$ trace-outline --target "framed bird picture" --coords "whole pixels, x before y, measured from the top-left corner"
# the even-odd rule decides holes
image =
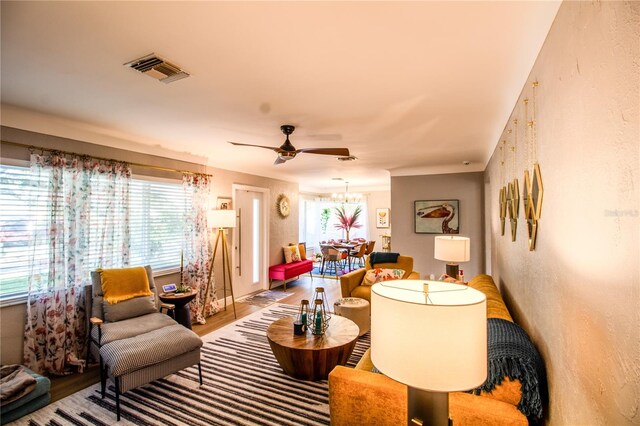
[[[459,234],[459,221],[460,217],[459,206],[459,200],[416,200],[414,203],[414,213],[415,233],[440,234]]]

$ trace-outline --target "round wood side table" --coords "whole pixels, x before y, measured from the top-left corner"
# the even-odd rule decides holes
[[[314,381],[327,379],[329,374],[335,366],[346,364],[354,348],[359,332],[359,327],[352,321],[346,318],[338,316],[332,316],[327,331],[322,335],[313,335],[309,329],[304,335],[293,335],[293,317],[281,318],[270,325],[267,330],[267,339],[278,362],[286,374],[298,379]]]
[[[159,294],[159,297],[162,302],[175,305],[175,311],[175,321],[191,330],[191,316],[189,307],[189,303],[194,299],[197,293],[192,290],[190,292],[184,293],[163,293]]]

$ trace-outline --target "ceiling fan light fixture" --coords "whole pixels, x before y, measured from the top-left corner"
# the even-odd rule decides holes
[[[296,152],[285,152],[287,151],[278,153],[278,157],[283,160],[286,161],[293,159],[296,155]]]
[[[281,130],[286,136],[285,142],[279,147],[268,146],[251,144],[247,144],[229,141],[230,144],[241,146],[257,147],[274,151],[279,155],[273,165],[278,165],[283,163],[296,157],[298,153],[302,153],[322,155],[327,155],[343,157],[351,157],[348,148],[308,148],[296,149],[290,141],[289,136],[296,128],[292,125],[282,125]]]

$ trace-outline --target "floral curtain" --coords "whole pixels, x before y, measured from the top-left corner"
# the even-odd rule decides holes
[[[30,265],[28,298],[24,342],[24,364],[35,371],[42,373],[67,374],[74,368],[82,372],[87,348],[86,341],[87,334],[83,287],[90,283],[90,272],[99,267],[120,267],[128,265],[129,251],[128,197],[131,170],[127,164],[114,162],[101,162],[87,157],[67,156],[54,152],[48,155],[31,155],[31,168],[37,182],[32,189],[37,200],[32,206],[37,218],[30,243]]]
[[[219,306],[216,298],[215,283],[215,277],[212,277],[210,286],[208,284],[210,261],[210,246],[209,242],[210,232],[207,225],[207,216],[211,186],[210,176],[197,174],[183,174],[183,187],[187,196],[185,198],[190,203],[185,210],[183,247],[184,266],[182,273],[182,283],[196,291],[197,295],[190,304],[192,321],[202,324],[206,322],[205,318],[219,311]]]

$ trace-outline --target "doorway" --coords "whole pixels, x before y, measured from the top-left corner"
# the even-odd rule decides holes
[[[264,188],[251,187],[243,185],[233,185],[234,193],[234,203],[238,216],[238,227],[234,235],[234,253],[236,261],[234,275],[234,289],[235,297],[239,298],[255,292],[264,289],[266,284],[267,246],[268,219],[267,214],[267,202],[269,195],[269,190]]]

